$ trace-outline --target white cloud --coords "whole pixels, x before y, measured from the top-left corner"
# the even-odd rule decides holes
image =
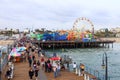
[[[107,0],[0,0],[0,28],[10,27],[13,28],[13,27],[15,28],[18,26],[23,26],[24,28],[29,27],[31,28],[33,26],[36,28],[42,27],[46,26],[51,29],[53,28],[60,29],[70,29],[70,27],[72,28],[74,21],[79,17],[86,17],[90,19],[92,21],[96,28],[101,28],[99,27],[105,25],[108,26],[112,25],[116,26],[120,25],[119,21],[120,21],[119,16],[120,18],[120,13],[119,9],[120,9],[119,5],[120,1],[118,0],[111,0],[113,1]]]

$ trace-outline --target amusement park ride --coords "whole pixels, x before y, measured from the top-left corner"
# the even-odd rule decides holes
[[[87,27],[87,31],[89,26],[91,29],[90,31],[94,34],[94,26],[92,22],[88,19],[84,17],[82,17],[77,19],[76,20],[73,25],[73,30],[77,30],[81,29],[81,33],[82,32],[86,30],[83,28]],[[80,26],[79,23],[82,23]],[[82,28],[79,28],[80,27]]]
[[[89,48],[96,47],[107,47],[107,45],[109,46],[108,44],[112,43],[112,48],[113,46],[113,42],[115,41],[107,41],[101,40],[95,37],[97,36],[94,36],[94,26],[92,22],[88,19],[84,17],[83,17],[76,19],[76,20],[73,25],[72,29],[68,30],[61,30],[48,33],[50,32],[48,32],[35,34],[31,34],[31,38],[34,40],[32,40],[35,44],[39,44],[41,47],[46,48],[53,48],[54,51],[54,48],[74,48],[83,47],[81,48],[87,47],[91,47]]]
[[[85,38],[90,39],[94,38],[94,26],[92,22],[88,19],[84,17],[83,17],[76,19],[76,20],[73,25],[73,29],[70,29],[72,30],[67,33],[69,33],[67,38],[69,39],[67,40],[83,40]]]
[[[31,36],[32,38],[36,38],[37,40],[41,40],[48,41],[49,39],[49,41],[54,39],[54,41],[77,41],[75,40],[80,41],[92,41],[90,40],[94,39],[94,26],[92,22],[88,19],[84,17],[83,17],[76,19],[76,20],[73,25],[73,28],[70,30],[65,30],[67,31],[63,30],[57,31],[51,33],[47,33],[39,34],[41,33],[37,34],[32,34]]]

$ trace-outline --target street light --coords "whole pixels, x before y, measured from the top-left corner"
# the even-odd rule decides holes
[[[54,51],[54,47],[55,35],[54,28],[53,30],[53,53]]]
[[[102,66],[104,70],[105,68],[105,80],[108,80],[108,67],[107,56],[106,51],[103,55],[102,62]]]
[[[14,35],[13,34],[13,29],[10,29],[10,33],[11,35],[10,36]]]

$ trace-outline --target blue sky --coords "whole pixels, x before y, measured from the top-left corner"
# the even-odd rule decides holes
[[[103,28],[110,28],[119,27],[120,25],[120,8],[119,6],[120,0],[0,0],[0,28],[6,28],[4,27],[13,28],[18,28],[24,30],[22,29],[28,28],[32,29],[33,26],[34,30],[36,28],[43,28],[41,27],[48,29],[72,29],[74,21],[78,18],[81,17],[85,17],[91,20],[94,25],[95,30],[96,29]],[[82,23],[81,21],[80,23]]]

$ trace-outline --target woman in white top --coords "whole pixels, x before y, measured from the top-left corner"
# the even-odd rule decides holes
[[[73,65],[73,70],[75,73],[75,69],[77,68],[76,62],[74,62]]]

